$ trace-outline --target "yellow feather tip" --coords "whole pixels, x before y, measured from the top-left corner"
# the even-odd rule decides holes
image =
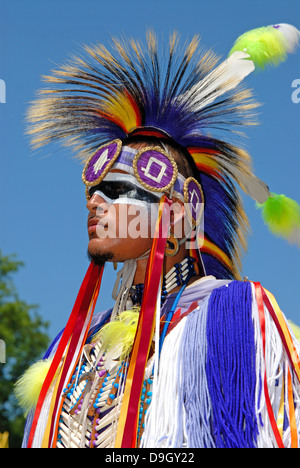
[[[26,415],[30,410],[36,406],[38,399],[42,386],[50,367],[52,361],[52,357],[48,359],[39,361],[34,364],[26,370],[24,374],[20,377],[16,383],[14,388],[15,394],[20,406],[24,411]]]
[[[128,356],[132,348],[136,332],[139,315],[139,308],[134,308],[134,309],[122,312],[114,321],[108,323],[97,333],[93,337],[93,341],[100,341],[104,350],[106,353],[119,347],[120,349],[120,354],[119,359],[122,360]]]

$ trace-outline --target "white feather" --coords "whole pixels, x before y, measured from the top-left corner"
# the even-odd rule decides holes
[[[193,111],[197,111],[209,105],[217,98],[223,94],[234,88],[247,76],[255,69],[253,61],[249,59],[249,55],[244,52],[236,51],[203,79],[191,88],[191,90],[180,96],[179,100],[191,101],[191,105]]]
[[[249,175],[234,167],[230,167],[229,170],[235,177],[240,186],[246,194],[258,203],[262,204],[266,202],[270,195],[269,188],[266,183],[253,174]]]
[[[285,38],[286,40],[286,51],[289,53],[293,53],[298,45],[300,40],[300,31],[294,26],[289,24],[283,23],[276,25]]]
[[[286,236],[287,241],[300,247],[300,229],[297,227],[295,227],[290,234]]]

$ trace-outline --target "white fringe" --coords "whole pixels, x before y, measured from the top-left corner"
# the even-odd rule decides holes
[[[178,419],[177,415],[178,411],[184,411],[184,407],[179,408],[178,401],[178,368],[179,364],[178,359],[180,352],[182,334],[185,326],[186,318],[183,318],[175,328],[166,336],[161,353],[159,367],[159,376],[155,376],[156,384],[153,383],[153,389],[152,400],[145,419],[145,430],[142,437],[141,443],[141,447],[146,448],[168,448],[174,446],[174,440],[178,431],[177,423]]]
[[[253,299],[252,304],[252,313],[255,331],[256,359],[256,393],[255,397],[256,403],[256,410],[259,432],[257,443],[257,448],[277,448],[278,446],[272,428],[268,414],[264,390],[264,374],[266,368],[268,389],[275,419],[277,420],[280,404],[283,384],[287,390],[287,371],[289,364],[288,358],[278,331],[269,313],[268,309],[264,306],[265,318],[265,329],[266,341],[265,360],[263,352],[263,344],[257,304],[255,296],[255,286],[251,283]],[[293,389],[297,427],[300,428],[300,385],[297,377],[292,375],[293,383]],[[286,448],[291,447],[290,431],[289,427],[284,430],[282,437],[283,442]],[[289,417],[288,404],[287,398],[285,398],[285,403],[286,417]],[[300,349],[298,343],[295,343],[298,353]],[[292,330],[291,335],[293,336]]]

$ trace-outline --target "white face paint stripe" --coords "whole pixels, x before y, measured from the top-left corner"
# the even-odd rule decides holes
[[[102,192],[99,190],[97,190],[93,193],[98,195],[103,199],[105,203],[112,204],[117,205],[115,204],[124,205],[133,205],[141,207],[147,207],[148,211],[150,209],[153,204],[154,203],[147,202],[142,200],[138,200],[133,198],[130,198],[126,196],[122,196],[117,199],[112,199],[107,196]],[[158,198],[157,204],[159,203],[159,199]]]
[[[157,197],[158,201],[161,197],[162,196],[160,194],[147,189],[142,185],[138,182],[134,175],[115,172],[109,172],[102,181],[127,181],[131,183],[137,187]],[[183,202],[184,201],[184,197],[182,192],[178,192],[176,189],[177,181],[176,181],[173,192],[173,196]],[[183,188],[183,184],[185,180],[185,179],[180,173],[177,178],[180,179],[180,184]],[[117,169],[118,164],[113,165],[113,169]]]
[[[119,181],[129,182],[139,188],[140,188],[146,192],[150,193],[157,198],[157,204],[162,196],[160,194],[154,193],[150,191],[145,189],[136,179],[133,175],[120,173],[109,172],[103,180],[103,182],[112,181],[121,182]],[[100,190],[96,190],[94,193],[100,196],[106,203],[115,204],[122,204],[133,205],[143,207],[147,207],[147,209],[150,209],[151,203],[145,201],[127,197],[126,195],[122,196],[117,199],[111,199]]]

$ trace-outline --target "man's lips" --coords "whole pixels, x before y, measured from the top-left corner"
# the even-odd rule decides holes
[[[88,221],[88,227],[92,226],[97,225],[100,220],[99,218],[93,217],[94,218],[90,218]]]
[[[91,217],[93,218],[88,219],[88,233],[91,234],[96,233],[97,227],[98,225],[104,227],[105,227],[105,224],[101,222],[101,219],[96,217]]]
[[[88,220],[88,233],[91,234],[96,232],[97,226],[100,221],[99,218],[93,217]]]

